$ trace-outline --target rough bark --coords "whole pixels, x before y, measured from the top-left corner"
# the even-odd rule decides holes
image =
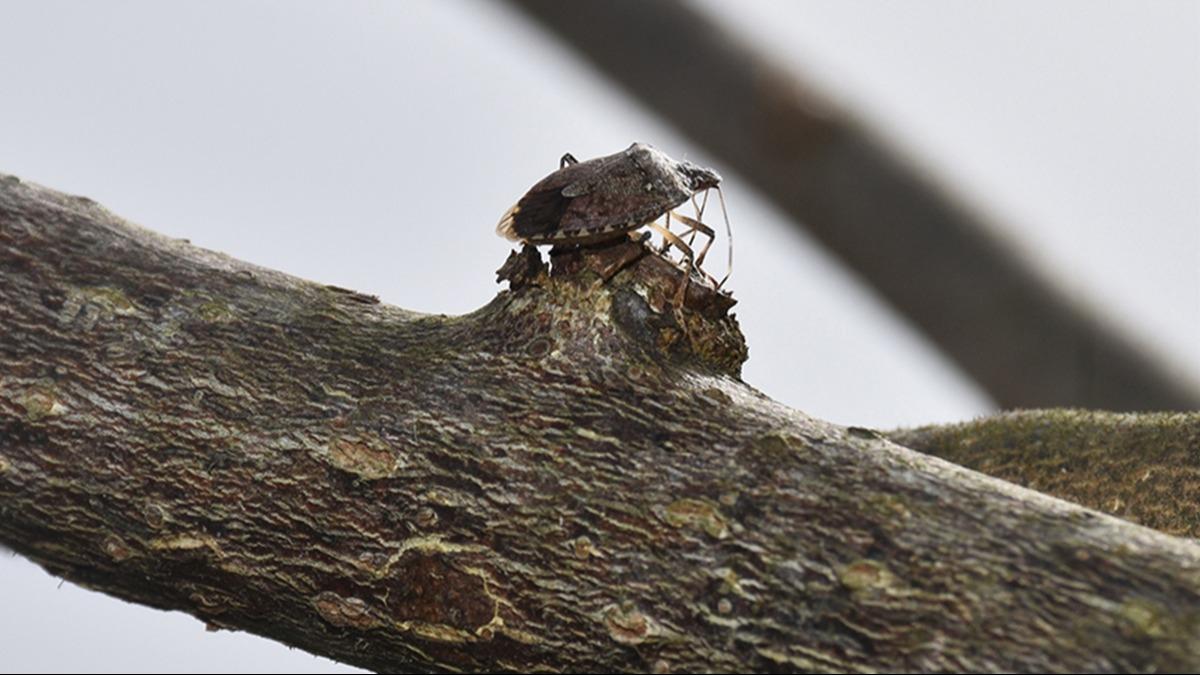
[[[1200,413],[1174,414],[1128,414],[1071,410],[1018,411],[961,424],[894,431],[887,435],[893,441],[1000,478],[1136,522],[1173,535],[1200,538]]]
[[[459,317],[421,315],[381,304],[368,297],[258,268],[128,225],[89,202],[5,178],[0,190],[0,540],[59,575],[125,599],[193,614],[215,626],[252,631],[342,661],[377,670],[754,671],[973,670],[1194,670],[1200,668],[1200,549],[1193,544],[976,473],[895,445],[874,432],[834,426],[772,402],[738,379],[745,348],[725,306],[696,291],[686,312],[670,309],[675,271],[646,255],[610,278],[612,251],[558,260],[562,274],[549,277],[534,254],[515,255],[503,269],[513,286],[477,312]]]

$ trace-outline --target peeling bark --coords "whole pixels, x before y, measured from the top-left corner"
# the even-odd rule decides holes
[[[126,224],[88,201],[0,177],[0,541],[68,579],[125,599],[193,614],[214,626],[251,631],[341,661],[381,671],[530,670],[572,671],[1193,670],[1200,668],[1200,547],[913,452],[866,430],[838,427],[776,404],[739,380],[745,346],[726,305],[701,289],[689,291],[686,310],[669,306],[677,273],[654,256],[638,255],[618,272],[590,253],[548,273],[533,253],[517,254],[504,269],[513,286],[476,312],[460,317],[422,315],[380,304],[373,298],[254,267]]]

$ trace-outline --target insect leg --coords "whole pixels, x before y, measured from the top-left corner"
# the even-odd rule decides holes
[[[694,192],[691,197],[692,204],[696,214],[695,220],[703,222],[704,212],[707,206],[709,196],[709,192],[707,189],[703,191],[703,199],[697,202],[697,196]],[[696,235],[694,230],[689,238],[688,243],[690,245],[692,244]]]
[[[677,247],[686,258],[688,265],[685,270],[675,298],[676,307],[682,307],[692,272],[696,269],[693,252],[689,246],[680,239],[677,235],[661,226],[655,220],[647,224],[673,245]]]
[[[660,254],[665,255],[669,250],[671,243],[665,237],[659,251]],[[669,231],[670,229],[670,224],[671,212],[668,211],[664,214],[665,218],[664,228]]]
[[[560,169],[564,168],[570,165],[577,164],[578,160],[570,153],[565,153],[560,160]]]
[[[708,251],[715,240],[715,232],[708,226],[700,221],[678,213],[673,213],[674,217],[689,227],[694,239],[695,234],[699,233],[704,235],[709,239],[695,260],[696,266],[701,267]]]
[[[679,249],[687,261],[689,266],[694,267],[694,254],[691,248],[677,235],[656,222],[653,221],[646,224],[653,230],[661,235],[669,244],[674,246]]]

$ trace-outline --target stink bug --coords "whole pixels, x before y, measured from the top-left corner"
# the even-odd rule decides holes
[[[503,216],[496,228],[498,234],[514,241],[561,246],[593,244],[622,239],[647,225],[664,237],[663,254],[671,246],[678,248],[687,260],[689,269],[684,279],[685,285],[691,270],[700,267],[714,239],[714,231],[701,221],[702,208],[698,206],[696,219],[672,211],[677,207],[711,188],[719,188],[721,177],[714,171],[686,161],[677,161],[648,145],[635,143],[622,152],[581,162],[569,154],[563,156],[558,170],[539,181]],[[686,225],[693,238],[697,232],[709,239],[697,257],[689,245],[669,229],[671,217]],[[667,223],[660,226],[656,221],[664,215]]]

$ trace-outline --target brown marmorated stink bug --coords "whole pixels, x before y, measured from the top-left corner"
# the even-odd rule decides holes
[[[498,234],[514,241],[561,246],[604,243],[630,237],[639,238],[634,232],[647,225],[663,237],[662,256],[672,245],[680,251],[687,263],[679,294],[681,298],[692,271],[700,269],[715,236],[714,231],[701,220],[709,189],[716,188],[724,211],[724,203],[719,186],[721,177],[714,171],[686,161],[676,161],[649,145],[636,142],[622,152],[581,162],[569,154],[563,156],[558,170],[539,181],[503,216],[496,228]],[[689,246],[698,232],[709,239],[697,256]],[[674,209],[691,200],[697,212],[694,218],[678,213]],[[683,235],[692,234],[688,242],[669,229],[672,218],[684,225]],[[696,196],[704,193],[704,202],[697,203]],[[718,291],[728,277],[715,284]],[[664,225],[656,221],[665,216]]]

